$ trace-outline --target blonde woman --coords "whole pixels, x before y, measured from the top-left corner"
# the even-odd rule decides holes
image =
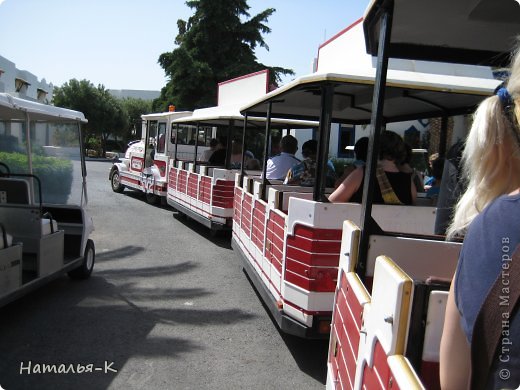
[[[492,96],[483,101],[476,112],[463,154],[463,176],[469,185],[456,207],[452,223],[448,230],[448,236],[465,236],[456,272],[450,290],[441,345],[440,367],[441,385],[442,389],[468,389],[472,372],[471,349],[476,350],[482,346],[483,339],[472,339],[475,322],[489,291],[496,282],[508,283],[508,275],[502,271],[510,265],[511,257],[520,240],[520,54],[513,57],[510,80]],[[499,389],[517,388],[520,384],[520,315],[517,309],[501,326],[507,325],[508,339],[513,343],[507,346],[507,350],[497,347],[489,369],[485,372],[474,370],[473,374],[482,374],[480,383],[473,383],[472,387]]]

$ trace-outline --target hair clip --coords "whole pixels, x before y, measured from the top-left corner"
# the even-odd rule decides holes
[[[514,103],[512,98],[509,92],[508,92],[507,88],[503,87],[501,87],[496,91],[496,95],[498,96],[501,103],[504,108],[506,108],[511,107]]]

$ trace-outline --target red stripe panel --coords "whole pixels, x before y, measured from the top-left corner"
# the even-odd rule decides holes
[[[174,189],[174,190],[176,189],[177,177],[177,173],[178,173],[176,168],[171,168],[169,172],[168,181],[168,187]]]
[[[347,366],[351,375],[355,375],[357,360],[358,348],[360,340],[360,333],[362,325],[362,319],[363,307],[357,298],[351,286],[347,281],[346,274],[342,273],[341,285],[346,287],[340,291],[343,297],[344,307],[339,306],[338,309],[340,311],[343,322],[343,333],[348,336],[348,344],[345,346],[349,348],[349,350],[344,352],[348,355]]]
[[[285,222],[285,217],[282,216],[274,212],[272,212],[269,217],[269,218],[273,220],[273,222],[280,226],[282,230],[284,230]]]
[[[252,234],[253,242],[257,248],[262,252],[264,248],[264,244],[265,236],[264,238],[265,220],[265,205],[259,202],[255,202],[255,206],[253,210],[253,227]]]
[[[352,388],[355,375],[357,360],[357,356],[360,338],[360,332],[362,325],[362,319],[363,307],[361,303],[358,299],[352,287],[349,283],[345,273],[342,273],[339,288],[336,299],[332,322],[332,328],[335,333],[338,343],[335,350],[329,351],[329,361],[338,367],[338,375],[340,376],[333,379],[339,379],[341,388]],[[334,352],[337,352],[335,357]]]
[[[286,257],[286,280],[309,291],[322,292],[335,292],[337,273],[337,268],[332,268],[310,267],[309,266]]]
[[[297,247],[297,248],[311,252],[328,253],[339,253],[341,245],[341,238],[337,240],[328,240],[321,238],[314,238],[312,239],[301,236],[296,233],[296,234],[292,236],[288,236],[287,244]],[[333,232],[332,230],[328,230],[328,232]]]
[[[331,338],[335,341],[335,345],[331,345],[329,349],[329,362],[331,366],[331,370],[332,382],[336,384],[335,388],[341,388],[340,384],[338,383],[340,379],[339,376],[339,368],[338,361],[342,358],[341,353],[341,346],[337,336],[334,329],[332,329],[331,334]],[[334,351],[336,347],[336,352]]]
[[[339,255],[340,245],[338,245],[337,251],[333,253],[314,253],[299,249],[298,245],[294,245],[296,241],[289,236],[287,238],[287,244],[286,257],[291,258],[311,266],[319,266],[338,267],[339,261]]]
[[[178,175],[177,190],[178,191],[184,194],[186,194],[187,186],[187,172],[183,170],[180,170]]]
[[[272,221],[268,221],[267,227],[267,231],[270,235],[266,239],[269,243],[270,248],[270,252],[275,255],[279,262],[282,260],[283,252],[283,244],[284,246],[283,238],[279,237],[276,233],[276,229]]]
[[[390,381],[392,386],[392,390],[398,388],[397,383],[393,380],[387,360],[387,356],[378,340],[376,340],[374,350],[373,367],[369,367],[365,364],[363,372],[363,377],[362,381],[364,387],[371,390],[374,389],[386,389],[390,388]]]
[[[276,213],[271,211],[269,214],[269,218],[267,224],[266,251],[266,257],[275,267],[279,273],[282,273],[284,239],[285,235],[285,219]]]
[[[214,196],[212,200],[212,206],[224,208],[228,209],[232,209],[233,205],[233,199],[231,198],[216,197]]]
[[[242,230],[249,236],[251,231],[252,215],[252,197],[250,194],[246,193],[244,196],[244,200],[242,205],[241,222]]]
[[[206,176],[202,176],[199,185],[199,200],[204,203],[209,204],[211,199],[211,178]]]
[[[198,186],[198,175],[194,173],[189,173],[188,178],[187,193],[190,197],[197,198]]]
[[[440,390],[439,362],[422,361],[421,365],[420,374],[421,380],[425,386],[429,390]]]
[[[337,240],[341,241],[342,237],[342,229],[322,229],[301,225],[296,225],[294,229],[294,235],[316,240]]]
[[[240,224],[242,203],[242,191],[239,187],[235,187],[234,202],[234,214],[233,218],[236,223]]]

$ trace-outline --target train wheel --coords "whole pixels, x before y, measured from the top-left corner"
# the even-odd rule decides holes
[[[83,258],[83,261],[79,267],[68,272],[69,277],[73,279],[85,279],[89,278],[93,270],[95,262],[95,249],[94,242],[89,238],[86,245]]]
[[[152,193],[146,193],[145,195],[147,203],[153,205],[157,204],[159,200],[159,197],[156,195]]]
[[[121,183],[120,175],[118,170],[114,170],[114,171],[111,178],[111,186],[113,191],[117,193],[122,193],[125,187]]]

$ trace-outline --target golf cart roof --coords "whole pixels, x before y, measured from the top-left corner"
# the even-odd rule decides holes
[[[83,113],[73,110],[53,106],[12,96],[6,93],[0,93],[0,120],[27,120],[26,115],[28,115],[31,121],[42,121],[65,122],[77,121],[85,123],[88,122]]]

